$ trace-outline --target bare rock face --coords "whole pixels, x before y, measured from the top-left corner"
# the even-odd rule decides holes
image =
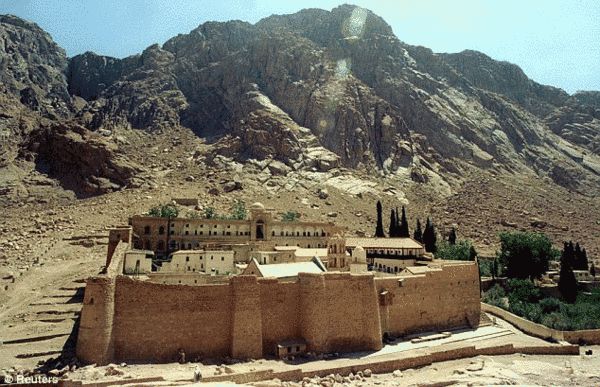
[[[4,93],[11,95],[28,108],[46,116],[57,118],[67,116],[71,109],[71,98],[68,92],[64,72],[67,66],[67,60],[64,50],[55,44],[49,35],[35,24],[10,15],[0,15],[0,69],[0,90]]]
[[[0,38],[5,41],[1,75],[6,92],[0,99],[9,117],[0,117],[0,132],[21,133],[22,138],[40,123],[19,122],[16,111],[42,112],[53,121],[63,115],[100,134],[122,128],[164,133],[183,125],[208,140],[215,154],[243,163],[248,160],[275,160],[288,168],[327,171],[341,166],[385,175],[402,174],[417,184],[464,177],[468,169],[500,169],[510,172],[528,169],[572,190],[600,186],[599,99],[597,92],[583,92],[570,96],[562,90],[532,82],[517,65],[496,61],[481,53],[470,50],[455,54],[437,54],[426,48],[408,45],[399,40],[382,18],[363,8],[345,4],[330,11],[311,9],[288,15],[269,16],[254,25],[243,22],[206,22],[187,34],[178,35],[161,46],[152,45],[138,55],[119,59],[84,53],[68,60],[47,34],[34,25],[9,15],[0,19]],[[0,166],[14,158],[14,152],[0,152]],[[120,186],[128,180],[109,176],[108,180]],[[71,94],[82,106],[71,108]],[[104,180],[90,185],[109,186]]]
[[[65,188],[73,190],[78,196],[83,197],[110,192],[126,187],[139,172],[141,168],[117,153],[116,145],[106,140],[101,136],[78,125],[70,124],[58,124],[37,131],[31,136],[27,151],[32,152],[39,169],[60,180]]]

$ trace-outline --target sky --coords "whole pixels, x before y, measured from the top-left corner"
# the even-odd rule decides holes
[[[349,3],[367,8],[385,19],[399,39],[407,43],[431,48],[435,52],[457,52],[467,49],[478,50],[497,60],[505,60],[520,66],[530,78],[540,83],[559,87],[570,93],[580,90],[600,90],[600,0],[355,0]],[[253,23],[272,14],[292,13],[304,8],[320,8],[329,10],[344,2],[325,0],[314,1],[256,0],[235,1],[231,0],[0,0],[0,14],[13,14],[34,22],[50,33],[55,41],[71,56],[90,51],[109,56],[122,57],[134,54],[155,43],[162,43],[180,33],[186,33],[206,21],[244,20]]]

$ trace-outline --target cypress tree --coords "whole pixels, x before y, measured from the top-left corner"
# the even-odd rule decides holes
[[[573,270],[569,263],[566,259],[561,259],[561,265],[559,282],[558,287],[561,294],[567,303],[571,303],[575,302],[577,295],[577,282],[573,272]]]
[[[581,248],[578,242],[575,244],[574,253],[574,258],[573,269],[577,270],[581,270],[582,264],[582,253]]]
[[[575,256],[573,244],[572,242],[564,242],[563,251],[561,257],[561,263],[563,260],[568,263],[572,269],[575,265]]]
[[[391,211],[389,229],[389,237],[396,237],[397,231],[397,224],[396,213],[393,208]]]
[[[377,201],[377,222],[375,234],[375,237],[385,237],[383,226],[382,215],[382,206],[380,201]]]
[[[421,220],[417,219],[416,227],[413,236],[413,238],[417,241],[421,243],[423,243],[423,234],[420,221]]]
[[[406,215],[405,208],[406,207],[402,206],[402,212],[400,225],[399,232],[399,236],[405,238],[409,238],[410,236],[409,226],[407,220]]]
[[[456,237],[456,232],[454,228],[455,227],[452,227],[449,234],[448,239],[448,243],[451,245],[455,245],[456,243],[457,235]]]
[[[425,245],[425,250],[428,252],[435,253],[436,251],[436,238],[434,225],[431,222],[429,218],[427,218],[425,229],[423,233],[423,242]]]

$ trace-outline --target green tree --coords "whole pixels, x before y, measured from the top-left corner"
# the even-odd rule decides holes
[[[557,252],[552,247],[550,239],[545,235],[540,233],[522,232],[500,232],[501,247],[498,258],[501,265],[506,267],[506,275],[510,278],[527,278],[531,279],[538,278],[548,270],[548,261],[555,256]]]
[[[560,276],[558,286],[560,292],[563,298],[566,302],[571,303],[575,302],[577,295],[577,282],[571,266],[567,260],[563,259],[561,262]]]
[[[421,224],[419,219],[417,219],[416,227],[412,238],[421,243],[423,242],[423,234]]]
[[[409,227],[406,215],[405,207],[403,205],[402,207],[402,212],[399,229],[398,232],[398,236],[404,238],[409,238],[410,234]]]
[[[282,216],[282,220],[288,222],[292,222],[296,221],[300,218],[301,214],[297,212],[293,211],[286,211]]]
[[[383,225],[382,214],[382,205],[380,201],[377,201],[376,210],[377,208],[377,224],[376,226],[375,237],[385,237]]]
[[[428,217],[426,223],[425,229],[423,233],[423,242],[425,246],[425,250],[428,252],[435,253],[436,251],[436,244],[437,236],[436,238],[435,228],[433,224]]]
[[[457,237],[456,232],[454,227],[452,227],[448,236],[448,243],[452,245],[456,244]]]
[[[214,219],[217,217],[217,213],[215,208],[210,206],[204,208],[204,218],[207,219]]]
[[[470,241],[465,240],[452,244],[444,240],[442,240],[437,246],[435,257],[439,259],[456,260],[460,260],[469,261],[474,260],[475,257],[472,256],[472,249],[473,247]]]
[[[576,243],[574,250],[574,256],[573,269],[580,270],[588,270],[588,265],[587,254],[585,249],[581,249],[579,243]]]
[[[166,203],[152,208],[148,212],[149,216],[156,217],[170,218],[174,218],[178,217],[179,213],[178,207],[174,204],[170,203]]]
[[[235,220],[242,220],[246,219],[247,215],[247,213],[244,202],[240,200],[235,200],[231,210],[231,218]]]
[[[397,237],[398,235],[397,227],[398,227],[396,215],[396,213],[393,208],[391,211],[390,218],[389,231],[388,233],[389,237]]]

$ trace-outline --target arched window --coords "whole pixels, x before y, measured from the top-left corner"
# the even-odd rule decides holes
[[[162,235],[165,233],[165,229],[164,226],[160,226],[159,229],[159,234]]]

